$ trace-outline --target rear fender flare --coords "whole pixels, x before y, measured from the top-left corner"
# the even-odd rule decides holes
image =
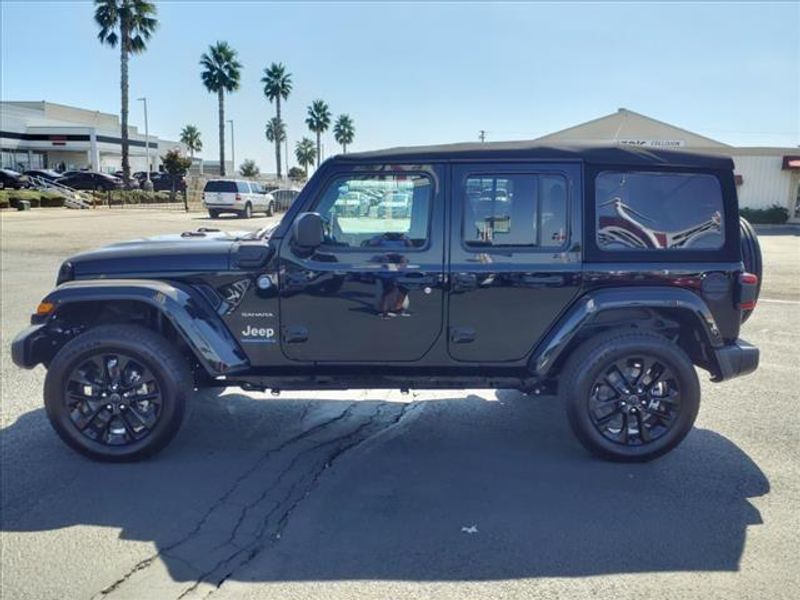
[[[721,348],[724,344],[720,331],[708,306],[699,296],[685,289],[679,288],[651,287],[626,288],[609,288],[587,293],[576,301],[559,320],[534,351],[529,362],[529,367],[536,378],[547,378],[553,367],[583,328],[590,327],[597,317],[606,310],[644,308],[677,310],[688,317],[693,325],[700,330],[704,342],[713,350]],[[717,362],[712,351],[711,360]],[[717,369],[719,365],[713,364],[713,368]]]
[[[222,320],[207,301],[189,286],[161,281],[143,280],[119,280],[105,279],[85,281],[80,280],[64,283],[50,293],[43,301],[54,304],[53,316],[57,316],[62,308],[82,303],[93,302],[111,303],[117,301],[130,301],[142,303],[154,308],[171,324],[193,352],[198,361],[211,377],[246,370],[250,365],[244,352]]]

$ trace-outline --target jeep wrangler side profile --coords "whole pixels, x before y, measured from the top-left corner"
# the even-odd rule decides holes
[[[133,460],[154,453],[176,434],[192,389],[213,386],[238,386],[250,390],[337,390],[353,388],[513,388],[528,393],[556,393],[564,400],[569,421],[580,442],[595,454],[614,460],[645,461],[674,449],[692,428],[701,398],[696,366],[720,382],[754,371],[759,351],[739,338],[740,328],[756,304],[762,263],[757,238],[747,223],[739,220],[732,161],[728,158],[625,147],[551,148],[519,142],[394,149],[333,157],[320,167],[277,226],[241,236],[208,230],[115,245],[69,258],[59,269],[56,288],[41,301],[28,327],[13,340],[13,362],[24,368],[45,364],[44,400],[49,421],[65,442],[80,452],[101,460]]]

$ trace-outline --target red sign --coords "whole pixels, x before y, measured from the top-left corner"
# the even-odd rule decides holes
[[[800,156],[783,156],[782,170],[789,170],[800,169]]]

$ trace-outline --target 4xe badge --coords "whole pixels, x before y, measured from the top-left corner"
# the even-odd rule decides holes
[[[275,343],[275,330],[271,328],[262,327],[264,328],[255,327],[248,325],[240,334],[244,337],[240,340],[244,343]]]

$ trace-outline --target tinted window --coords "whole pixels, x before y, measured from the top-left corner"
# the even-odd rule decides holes
[[[599,248],[609,251],[644,250],[719,249],[724,243],[722,192],[717,178],[707,174],[638,172],[607,172],[599,173],[596,179],[596,241]]]
[[[326,244],[338,246],[354,247],[409,248],[424,246],[427,240],[432,184],[428,177],[417,175],[373,175],[340,177],[330,183],[317,205],[316,209],[325,221]]]
[[[240,193],[250,193],[250,185],[246,182],[238,182],[238,189]]]
[[[212,180],[207,182],[204,189],[205,192],[221,192],[236,193],[238,190],[236,182],[230,181],[216,180]]]
[[[567,188],[565,179],[558,175],[510,174],[506,175],[477,175],[466,178],[462,192],[464,205],[463,236],[466,245],[475,247],[498,246],[559,247],[566,241],[567,223]]]

